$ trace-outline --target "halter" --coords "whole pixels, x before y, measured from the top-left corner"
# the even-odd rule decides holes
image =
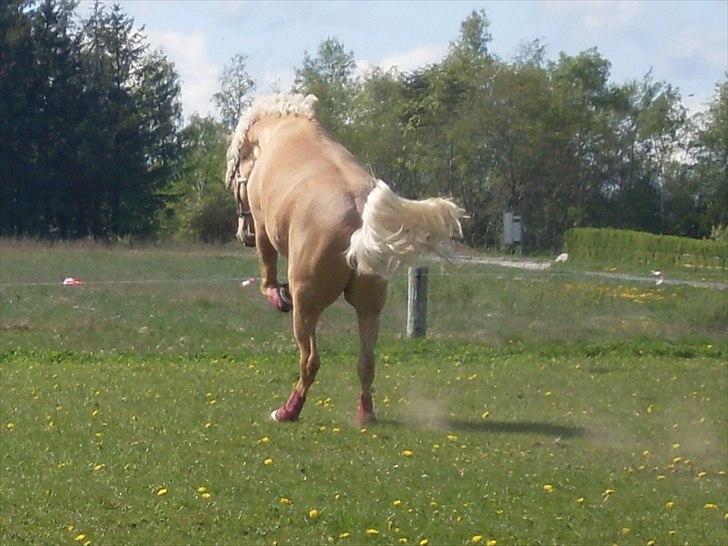
[[[248,179],[242,177],[237,179],[238,185],[238,191],[236,195],[237,207],[237,216],[240,218],[248,218],[252,217],[252,212],[250,208],[250,204],[248,200],[248,210],[243,210],[241,201],[240,196],[241,192],[244,192],[247,200],[247,185]]]

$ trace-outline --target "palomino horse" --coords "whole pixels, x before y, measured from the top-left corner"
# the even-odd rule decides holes
[[[293,310],[293,331],[300,352],[299,379],[287,401],[270,415],[275,421],[296,421],[321,364],[316,342],[316,327],[321,313],[342,294],[356,310],[360,335],[358,370],[361,388],[357,420],[361,425],[375,420],[371,389],[374,377],[374,346],[378,335],[380,314],[386,301],[387,279],[397,268],[423,253],[447,254],[453,237],[462,237],[460,222],[464,212],[450,200],[439,198],[417,201],[400,198],[382,181],[374,180],[345,148],[330,138],[315,118],[313,107],[317,99],[313,95],[281,94],[257,99],[240,119],[228,149],[226,181],[238,203],[239,219],[238,238],[247,245],[256,246],[261,269],[261,291],[275,308],[281,311]],[[288,257],[288,286],[277,281],[277,261],[279,254]]]

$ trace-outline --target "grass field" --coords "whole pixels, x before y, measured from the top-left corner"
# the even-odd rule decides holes
[[[323,319],[319,341],[324,352],[322,369],[300,422],[284,426],[266,421],[269,411],[282,402],[297,376],[289,317],[272,312],[254,289],[240,289],[238,280],[257,273],[253,258],[236,247],[127,248],[0,241],[1,316],[0,481],[0,541],[4,544],[398,544],[659,544],[725,544],[728,540],[728,341],[725,293],[702,289],[598,282],[593,279],[479,267],[431,269],[428,341],[404,340],[404,279],[393,282],[383,321],[375,399],[381,422],[364,430],[352,425],[357,394],[355,322],[349,306],[338,301]],[[59,281],[72,274],[90,283],[63,289]],[[90,284],[137,279],[166,282]]]

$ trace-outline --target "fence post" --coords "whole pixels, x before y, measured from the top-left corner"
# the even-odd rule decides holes
[[[412,338],[425,337],[427,325],[427,299],[428,267],[409,267],[408,272],[408,293],[407,316],[407,337]]]

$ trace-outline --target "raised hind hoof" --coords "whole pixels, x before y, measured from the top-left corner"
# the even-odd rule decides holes
[[[274,287],[265,288],[265,295],[267,300],[276,310],[283,312],[289,312],[292,308],[292,299],[287,284],[280,284]]]

